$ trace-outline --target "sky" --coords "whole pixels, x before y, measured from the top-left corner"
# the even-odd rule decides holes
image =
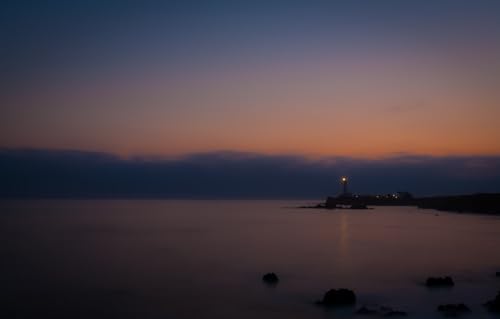
[[[0,4],[0,196],[76,194],[199,196],[315,196],[336,191],[338,176],[348,174],[358,179],[357,192],[409,190],[421,194],[500,191],[500,124],[500,2],[492,0],[346,1],[257,1],[62,0],[26,1],[1,0]],[[139,182],[151,184],[149,192],[134,189]],[[177,186],[167,185],[153,176],[162,176]],[[122,181],[131,188],[116,188]],[[196,171],[206,177],[202,184]],[[107,189],[95,186],[104,183]]]
[[[270,155],[294,154],[309,157],[341,156],[376,158],[402,154],[444,156],[499,155],[500,116],[500,2],[483,0],[429,1],[60,1],[1,1],[0,8],[0,106],[0,146],[6,148],[25,148],[105,152],[122,156],[180,156],[193,153],[221,151],[255,152]]]

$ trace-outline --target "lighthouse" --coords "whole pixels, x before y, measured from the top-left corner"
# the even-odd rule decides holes
[[[343,196],[347,196],[348,194],[348,188],[347,190],[348,183],[348,178],[346,176],[342,176],[340,182],[341,180],[341,184],[343,188],[343,192],[342,194]]]

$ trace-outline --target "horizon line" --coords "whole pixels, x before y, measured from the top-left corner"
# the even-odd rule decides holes
[[[86,149],[82,148],[20,147],[0,146],[0,152],[45,152],[67,154],[83,154],[109,156],[121,160],[167,161],[172,160],[181,160],[186,158],[209,155],[219,155],[224,158],[231,159],[242,159],[254,157],[278,157],[293,158],[316,161],[340,159],[353,160],[368,160],[370,161],[411,158],[418,159],[463,158],[493,158],[500,157],[500,153],[442,153],[437,154],[429,153],[405,152],[393,152],[382,154],[366,156],[360,155],[334,154],[311,154],[296,152],[271,152],[231,149],[217,149],[206,151],[201,150],[189,152],[168,154],[150,153],[151,154],[129,153],[126,154],[118,152],[99,150]]]

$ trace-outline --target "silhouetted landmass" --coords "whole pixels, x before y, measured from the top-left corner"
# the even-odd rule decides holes
[[[411,194],[404,192],[400,192],[395,194],[377,195],[350,195],[348,196],[342,195],[335,197],[327,197],[324,207],[329,209],[343,207],[348,206],[354,209],[365,209],[369,206],[415,206],[415,200]],[[404,195],[397,195],[399,194],[406,194]]]
[[[414,198],[409,194],[405,196],[397,195],[402,193],[382,195],[363,195],[328,197],[325,202],[312,206],[303,207],[306,208],[334,209],[344,208],[359,209],[365,209],[369,206],[416,206],[423,209],[434,209],[444,211],[490,214],[500,214],[500,193],[463,195],[451,196],[438,196],[432,197]]]
[[[420,198],[416,201],[419,208],[440,210],[444,211],[467,212],[471,212],[487,214],[500,214],[500,194],[475,194],[471,195],[452,196],[438,197],[432,197]]]
[[[376,195],[359,195],[343,194],[336,197],[329,196],[324,203],[320,203],[312,206],[304,206],[300,208],[338,209],[371,209],[367,206],[415,206],[416,202],[412,195],[407,192],[399,192],[394,194]]]

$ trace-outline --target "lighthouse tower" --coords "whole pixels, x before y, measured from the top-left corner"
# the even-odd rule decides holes
[[[348,194],[348,187],[347,189],[348,183],[348,178],[346,176],[342,176],[340,182],[341,180],[341,184],[343,188],[343,190],[342,195],[345,196],[349,195]]]

